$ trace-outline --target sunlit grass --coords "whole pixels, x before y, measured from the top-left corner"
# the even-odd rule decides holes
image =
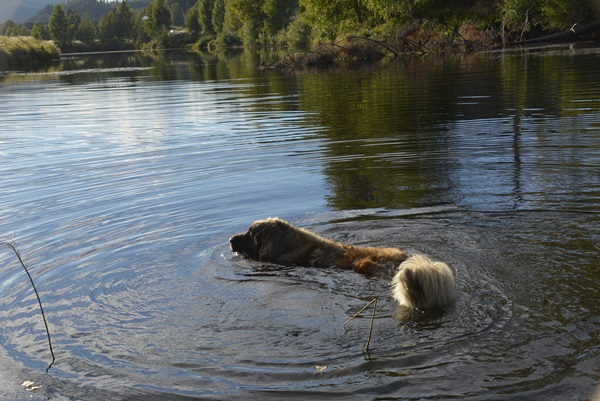
[[[60,58],[60,49],[51,41],[38,40],[32,37],[22,36],[14,37],[0,36],[0,70],[10,67],[22,65]]]

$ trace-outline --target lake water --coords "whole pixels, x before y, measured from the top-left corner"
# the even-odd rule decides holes
[[[46,375],[52,358],[35,293],[15,255],[6,247],[0,254],[0,399],[215,399],[586,400],[600,378],[600,72],[600,49],[568,47],[435,58],[397,60],[384,66],[347,71],[259,72],[259,55],[125,54],[69,57],[43,71],[0,73],[0,240],[16,244],[37,286],[47,318],[56,360]],[[398,308],[391,299],[387,280],[334,269],[284,268],[241,258],[230,253],[227,239],[257,219],[275,215],[340,242],[375,246],[394,246],[445,261],[457,272],[457,301],[444,312],[411,312]],[[372,307],[347,325],[343,323],[375,297],[378,301],[369,350],[363,351],[371,323]],[[31,379],[42,388],[28,394],[19,384]]]

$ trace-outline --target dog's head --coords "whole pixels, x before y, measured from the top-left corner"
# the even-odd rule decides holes
[[[278,218],[270,218],[256,221],[250,226],[247,232],[238,234],[231,237],[229,241],[230,245],[232,251],[242,254],[247,257],[258,260],[267,260],[276,258],[280,250],[274,248],[282,243],[281,239],[287,235],[292,229],[291,225],[285,221]]]

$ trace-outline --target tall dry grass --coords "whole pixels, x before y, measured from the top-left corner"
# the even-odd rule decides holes
[[[22,66],[60,58],[60,49],[51,41],[38,40],[32,37],[20,36],[14,37],[0,36],[0,70]]]

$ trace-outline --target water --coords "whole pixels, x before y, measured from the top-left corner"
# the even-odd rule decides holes
[[[600,369],[599,245],[600,177],[600,51],[593,48],[556,49],[397,61],[387,66],[350,71],[287,73],[258,71],[255,54],[222,56],[126,54],[69,58],[43,71],[3,73],[0,77],[0,176],[0,240],[16,243],[36,283],[48,318],[56,361],[46,375],[51,357],[35,294],[15,256],[6,248],[0,255],[0,399],[307,399],[362,399],[585,400],[592,394]],[[458,298],[444,313],[409,312],[398,308],[389,297],[388,282],[346,271],[280,267],[246,260],[229,253],[227,239],[261,217],[278,216],[342,242],[397,247],[446,261],[457,273]],[[369,350],[364,353],[373,309],[343,324],[376,296],[379,300]],[[33,380],[43,387],[29,394],[19,386],[23,380]]]

